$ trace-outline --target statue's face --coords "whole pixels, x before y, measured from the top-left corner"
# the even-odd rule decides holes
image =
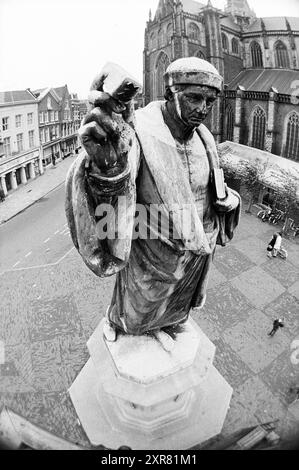
[[[217,91],[213,88],[207,86],[191,85],[186,87],[181,91],[177,92],[181,113],[182,119],[191,127],[196,127],[203,122],[209,113],[217,96]]]

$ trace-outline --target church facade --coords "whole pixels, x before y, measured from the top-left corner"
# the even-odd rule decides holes
[[[224,89],[219,97],[207,124],[218,143],[229,140],[261,149],[295,160],[299,159],[299,18],[289,17],[280,17],[258,18],[250,8],[246,0],[228,0],[224,11],[214,8],[209,0],[207,5],[191,0],[160,0],[154,17],[149,16],[145,31],[144,58],[143,68],[144,80],[143,101],[144,105],[153,100],[164,98],[163,74],[170,63],[180,57],[196,56],[207,60],[213,64],[224,77]]]

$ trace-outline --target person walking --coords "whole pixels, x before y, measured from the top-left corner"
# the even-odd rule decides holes
[[[280,327],[284,327],[284,323],[283,323],[282,319],[275,319],[273,322],[273,326],[271,332],[268,333],[268,335],[272,337]]]
[[[267,256],[271,258],[271,257],[275,257],[277,256],[277,252],[279,251],[281,247],[282,237],[282,232],[275,232],[272,237],[267,247],[267,252],[268,250]]]

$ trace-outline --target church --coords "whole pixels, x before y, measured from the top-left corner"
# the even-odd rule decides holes
[[[173,61],[181,57],[196,56],[207,60],[213,64],[224,78],[224,88],[206,124],[213,134],[217,143],[229,140],[273,153],[299,162],[299,17],[270,17],[258,18],[246,0],[228,0],[223,11],[214,7],[210,0],[205,4],[192,0],[160,0],[154,16],[150,13],[145,30],[143,66],[143,77],[144,81],[143,100],[144,106],[151,101],[164,99],[163,75],[168,65]]]

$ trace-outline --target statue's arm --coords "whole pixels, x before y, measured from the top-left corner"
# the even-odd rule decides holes
[[[123,268],[128,260],[130,252],[132,227],[134,216],[136,195],[135,182],[138,170],[139,160],[139,147],[133,126],[127,122],[123,118],[94,107],[86,117],[80,129],[79,134],[86,153],[82,153],[75,161],[68,174],[66,184],[66,213],[71,235],[75,246],[79,252],[87,266],[98,276],[107,276],[113,274]],[[115,237],[111,231],[105,235],[102,229],[106,225],[115,229]],[[102,209],[108,209],[109,215]],[[119,199],[122,204],[118,204]]]

